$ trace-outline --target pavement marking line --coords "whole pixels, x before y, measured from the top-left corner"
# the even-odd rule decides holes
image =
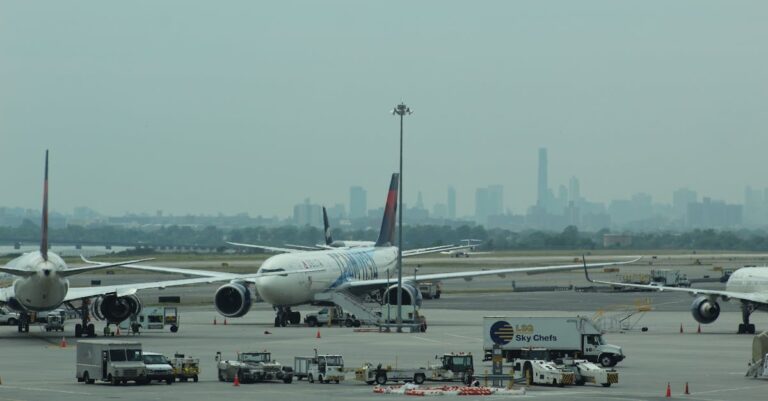
[[[702,394],[709,394],[727,391],[731,391],[744,390],[759,388],[763,388],[766,386],[760,385],[758,386],[743,387],[733,388],[721,389],[702,391],[696,391],[695,395]]]
[[[429,342],[438,343],[442,344],[447,342],[444,341],[441,341],[427,338],[425,337],[413,336],[413,338]]]
[[[445,335],[458,338],[467,339],[471,340],[475,342],[482,342],[482,340],[476,337],[474,337],[459,335],[447,333]]]
[[[66,394],[85,395],[93,395],[93,393],[80,392],[72,391],[60,390],[40,388],[27,387],[8,385],[3,384],[0,388],[16,389],[20,390],[31,391],[45,392],[56,393]]]

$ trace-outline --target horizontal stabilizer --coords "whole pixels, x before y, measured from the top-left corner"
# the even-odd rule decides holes
[[[58,273],[60,276],[67,277],[74,275],[92,271],[114,267],[117,267],[129,264],[134,264],[152,260],[155,258],[149,258],[113,263],[103,263],[99,262],[91,261],[87,259],[81,255],[81,259],[86,263],[95,264],[94,266],[88,266],[63,270]]]

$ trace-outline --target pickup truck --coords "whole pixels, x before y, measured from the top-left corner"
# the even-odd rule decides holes
[[[282,381],[287,384],[293,382],[293,371],[292,367],[282,365],[278,362],[271,359],[271,353],[267,352],[247,352],[243,353],[238,353],[236,360],[222,360],[219,352],[217,356],[218,377],[219,381],[234,381],[236,376],[240,382],[247,383],[270,381]]]

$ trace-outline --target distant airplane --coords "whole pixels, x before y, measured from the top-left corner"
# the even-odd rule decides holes
[[[299,312],[291,312],[291,307],[306,304],[318,303],[318,297],[324,295],[342,295],[356,298],[377,291],[384,291],[383,300],[392,305],[398,288],[396,280],[398,247],[393,246],[398,187],[398,174],[393,174],[387,196],[379,237],[373,246],[278,254],[265,260],[255,274],[237,274],[208,271],[140,265],[128,265],[138,269],[232,280],[217,290],[214,296],[214,304],[219,313],[228,317],[240,317],[245,315],[251,307],[251,294],[248,286],[253,283],[260,296],[276,308],[275,326],[285,326],[288,322],[297,324],[300,320]],[[457,279],[469,280],[473,277],[535,272],[540,273],[577,269],[581,268],[581,264],[557,266],[512,268],[428,274],[423,274],[416,277],[403,277],[402,305],[419,305],[423,297],[418,288],[418,282]],[[440,247],[403,251],[403,257],[439,252]],[[589,264],[592,268],[630,263],[640,258],[627,261]]]
[[[48,153],[46,150],[42,219],[42,237],[39,250],[23,254],[0,268],[0,272],[17,277],[11,286],[0,288],[0,306],[5,306],[19,313],[18,332],[29,332],[30,313],[51,311],[65,304],[77,310],[70,302],[77,300],[83,301],[80,308],[82,321],[75,326],[75,337],[95,335],[94,325],[90,321],[88,302],[94,297],[93,308],[94,314],[110,323],[116,323],[124,320],[141,309],[141,303],[134,294],[139,290],[209,282],[219,280],[192,279],[133,284],[74,288],[70,288],[68,277],[78,274],[151,260],[143,259],[74,268],[68,268],[63,258],[48,250]]]
[[[469,258],[472,255],[488,254],[492,252],[476,252],[476,247],[481,244],[482,240],[476,239],[462,239],[461,242],[467,242],[453,249],[446,250],[439,253],[443,254],[458,258],[461,257]]]
[[[584,269],[587,282],[603,284],[619,287],[624,287],[658,291],[683,292],[696,297],[691,306],[691,313],[696,321],[703,324],[713,323],[720,316],[720,306],[717,301],[719,297],[724,301],[736,300],[741,303],[742,321],[738,327],[738,334],[755,334],[755,325],[750,323],[750,314],[757,310],[768,311],[768,267],[743,267],[733,272],[728,279],[725,291],[667,286],[654,284],[635,284],[595,280],[590,278],[586,268]]]
[[[322,206],[324,229],[324,244],[317,244],[314,246],[309,246],[290,244],[286,244],[287,247],[303,250],[326,250],[338,248],[369,247],[375,246],[375,241],[365,241],[343,240],[333,240],[326,208]]]

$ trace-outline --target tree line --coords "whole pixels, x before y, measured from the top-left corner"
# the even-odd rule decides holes
[[[129,228],[114,226],[84,226],[70,225],[63,228],[50,229],[50,241],[54,243],[138,246],[149,247],[199,247],[224,249],[226,241],[282,246],[287,244],[310,245],[322,242],[324,237],[321,229],[309,226],[257,227],[224,230],[213,226],[197,227],[171,225],[149,229]],[[595,232],[580,232],[577,227],[570,226],[559,232],[532,230],[516,232],[503,229],[486,229],[482,226],[466,225],[457,227],[430,225],[404,226],[404,249],[417,248],[461,243],[463,239],[473,239],[481,241],[480,250],[583,250],[606,249],[603,245],[603,235],[610,232],[606,229]],[[730,230],[696,229],[684,232],[663,231],[630,233],[632,244],[614,249],[660,249],[768,251],[768,232],[761,230]],[[0,227],[0,242],[7,244],[19,243],[39,243],[40,227],[29,220],[17,227]],[[350,230],[335,228],[332,232],[334,239],[377,240],[378,229]]]

